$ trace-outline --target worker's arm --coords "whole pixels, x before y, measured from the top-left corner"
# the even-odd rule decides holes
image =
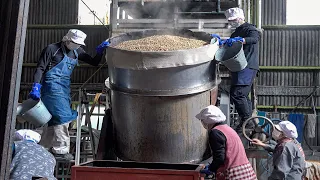
[[[212,152],[212,162],[209,166],[209,170],[215,173],[216,173],[217,169],[223,165],[225,160],[226,142],[226,138],[224,134],[220,131],[216,129],[214,129],[210,131],[209,136],[209,141]]]
[[[272,140],[271,141],[270,139],[269,144],[265,144],[265,145],[264,149],[270,152],[273,152],[277,144],[278,143]]]
[[[79,60],[83,61],[89,64],[94,66],[98,66],[102,58],[104,50],[110,45],[109,40],[105,40],[107,41],[104,41],[99,45],[95,48],[97,53],[95,57],[93,58],[88,54],[81,48],[80,47],[77,51],[79,55]]]
[[[263,143],[261,140],[255,138],[253,139],[252,139],[251,143],[255,145],[263,147],[264,149],[270,152],[273,152],[276,145],[276,142],[271,140],[270,139],[270,144]]]
[[[260,32],[256,29],[254,28],[256,27],[253,27],[249,29],[246,36],[243,41],[243,44],[257,44],[259,42],[260,38]]]
[[[38,62],[37,65],[37,67],[34,74],[34,83],[40,83],[43,75],[52,58],[52,49],[51,45],[50,45],[43,49]]]
[[[80,47],[77,51],[78,54],[78,58],[79,60],[94,66],[98,66],[102,58],[103,54],[101,54],[97,53],[93,58],[88,54],[84,51],[84,49]]]
[[[275,180],[282,179],[286,179],[286,177],[290,171],[292,166],[293,166],[293,157],[288,147],[286,146],[279,146],[281,147],[277,147],[274,151],[273,158],[273,163],[274,169],[271,174],[271,176],[267,179],[270,180]]]

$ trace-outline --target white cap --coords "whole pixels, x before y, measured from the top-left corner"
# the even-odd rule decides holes
[[[41,139],[41,135],[38,133],[34,131],[27,129],[22,129],[15,132],[15,139],[18,140],[30,140],[36,143],[39,143]]]
[[[84,42],[87,36],[85,33],[79,30],[75,29],[70,29],[67,34],[63,37],[62,41],[71,41],[77,44],[84,45],[86,44]]]
[[[200,113],[196,115],[196,118],[203,121],[206,124],[213,124],[225,121],[226,119],[226,117],[221,110],[217,107],[213,105],[211,105],[203,109]]]
[[[275,125],[275,128],[280,131],[283,132],[284,135],[289,138],[297,138],[298,136],[297,130],[295,125],[289,121],[281,121],[279,124]]]
[[[237,18],[245,20],[243,19],[245,19],[243,10],[239,8],[231,8],[225,11],[225,15],[228,21],[229,20],[233,20],[237,19]]]

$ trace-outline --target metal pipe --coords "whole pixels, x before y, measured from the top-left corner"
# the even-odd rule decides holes
[[[320,67],[318,66],[259,66],[260,70],[320,70]]]
[[[110,14],[111,19],[110,26],[111,26],[109,34],[110,38],[112,36],[112,32],[117,29],[117,21],[118,5],[118,0],[112,0],[111,7],[111,14],[110,12],[111,16]]]
[[[262,23],[261,25],[262,19],[262,14],[261,9],[262,5],[261,0],[257,0],[258,2],[257,6],[258,6],[257,10],[258,8],[258,13],[257,11],[258,15],[257,22],[258,20],[257,27],[259,29],[261,29]]]
[[[314,107],[306,106],[301,107],[291,106],[272,106],[262,105],[258,105],[257,108],[260,109],[276,109],[274,108],[281,109],[301,109],[312,110],[313,108]],[[315,107],[315,109],[320,110],[320,106],[316,106],[318,107]]]
[[[221,2],[222,1],[218,0],[217,1],[216,7],[217,6],[216,12],[219,13],[221,10]]]
[[[247,0],[244,0],[243,3],[243,10],[245,14],[246,19],[248,17],[247,14]]]
[[[242,0],[238,0],[238,7],[242,9]]]
[[[224,11],[220,11],[222,10],[220,8],[219,12],[175,12],[178,14],[219,14],[223,15],[224,13]]]
[[[260,70],[320,70],[320,67],[318,66],[259,66]],[[37,63],[23,63],[23,67],[36,67]],[[85,64],[81,64],[80,68],[95,68],[97,67],[93,66]],[[101,67],[103,67],[107,68],[107,67],[106,63],[98,65]],[[71,83],[74,84],[80,84],[78,83]],[[28,83],[31,84],[33,83]],[[91,84],[93,83],[88,83]],[[24,84],[26,84],[25,82]]]
[[[80,104],[77,109],[78,109],[77,125],[76,138],[76,148],[75,161],[75,165],[79,165],[80,163],[80,153],[81,137],[81,126],[82,110],[82,104]],[[82,98],[82,89],[79,89],[79,102],[81,102]]]
[[[250,23],[251,21],[251,0],[246,0],[248,1],[247,4],[247,22]]]

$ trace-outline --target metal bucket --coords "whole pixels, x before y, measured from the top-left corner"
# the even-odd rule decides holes
[[[37,127],[39,127],[45,125],[52,117],[52,116],[45,106],[41,100],[37,101],[36,101],[32,99],[29,99],[18,105],[17,110],[17,117],[22,119],[30,123],[31,123]]]
[[[215,59],[220,62],[225,66],[232,72],[237,72],[242,70],[247,66],[247,62],[243,49],[242,43],[236,42],[230,47],[226,45],[225,45],[218,49],[215,55]]]

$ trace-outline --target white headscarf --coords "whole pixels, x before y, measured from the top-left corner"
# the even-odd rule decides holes
[[[41,139],[41,135],[38,133],[34,131],[27,129],[22,129],[15,132],[15,139],[18,140],[28,140],[32,141],[36,143],[39,143]]]
[[[200,113],[196,115],[196,118],[200,120],[204,123],[208,125],[215,124],[215,123],[224,122],[226,119],[226,117],[221,110],[217,107],[213,105],[211,105],[203,109]]]
[[[67,41],[71,41],[77,44],[81,45],[85,45],[85,43],[84,42],[87,36],[85,33],[77,29],[70,29],[67,34],[63,37],[62,41],[64,42]]]
[[[241,19],[244,20],[245,18],[243,10],[239,8],[231,8],[225,11],[225,13],[226,19],[229,20]]]
[[[283,132],[284,135],[289,138],[297,138],[298,136],[297,130],[295,125],[289,121],[281,121],[279,124],[275,125],[275,128],[282,132]]]

